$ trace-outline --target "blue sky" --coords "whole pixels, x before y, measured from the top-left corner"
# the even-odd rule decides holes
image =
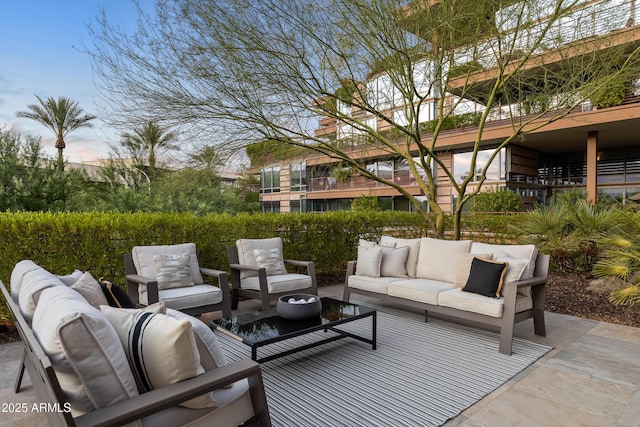
[[[27,110],[27,105],[37,102],[34,94],[44,98],[65,96],[79,102],[79,106],[88,113],[97,114],[97,97],[89,57],[81,52],[83,41],[90,46],[87,24],[93,23],[103,7],[110,21],[131,28],[135,25],[137,13],[131,0],[0,0],[0,128],[13,130],[23,135],[29,134],[40,135],[47,154],[54,155],[56,151],[54,147],[55,137],[51,131],[34,121],[16,117],[16,111]],[[109,150],[106,142],[117,140],[122,130],[109,129],[98,117],[92,128],[73,131],[66,140],[65,156],[70,162],[87,161],[108,157]],[[143,0],[145,4],[153,0]]]

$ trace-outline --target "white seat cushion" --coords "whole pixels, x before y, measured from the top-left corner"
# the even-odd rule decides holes
[[[61,286],[66,287],[62,281],[53,274],[43,268],[39,267],[37,269],[31,270],[24,274],[18,297],[18,304],[21,312],[27,322],[31,324],[33,316],[41,294],[46,289],[55,286]]]
[[[65,395],[70,400],[72,415],[77,416],[137,396],[138,392],[134,378],[119,338],[115,330],[104,314],[90,305],[79,293],[66,286],[54,286],[43,290],[33,318],[33,332],[51,360],[58,379]]]
[[[222,302],[223,297],[222,290],[215,286],[203,284],[181,288],[174,288],[163,290],[158,292],[159,300],[164,301],[167,307],[177,310],[181,310],[189,308],[198,307],[205,305],[216,304]],[[147,291],[141,294],[140,304],[148,305]]]
[[[410,280],[404,280],[390,283],[388,287],[388,295],[426,303],[434,305],[438,304],[438,293],[453,289],[454,285],[451,283],[426,279],[412,279]]]
[[[267,276],[267,288],[269,293],[276,293],[304,289],[312,286],[312,278],[307,275],[291,273],[281,275]],[[241,279],[241,289],[260,290],[259,279],[257,276]]]
[[[137,274],[146,278],[156,280],[156,265],[153,258],[157,255],[177,255],[190,254],[190,260],[191,278],[195,284],[202,284],[204,281],[199,268],[196,247],[195,243],[183,243],[185,244],[146,246],[134,246],[132,250],[132,258]]]
[[[11,274],[10,283],[10,290],[12,298],[16,304],[18,301],[18,295],[19,295],[23,279],[25,274],[31,271],[41,269],[37,264],[30,260],[22,260],[16,264]]]
[[[361,276],[353,275],[348,277],[348,287],[373,292],[384,294],[388,293],[389,284],[398,281],[407,280],[402,278],[386,277],[380,277],[376,278],[367,276]]]
[[[421,238],[417,270],[416,274],[418,278],[422,278],[448,282],[453,284],[456,280],[457,270],[457,256],[461,253],[468,253],[471,245],[471,240],[461,240],[459,241],[428,238]]]
[[[474,293],[462,291],[459,287],[454,289],[440,293],[438,297],[438,305],[445,306],[498,318],[502,317],[504,305],[504,298],[493,298],[484,296]],[[533,308],[533,302],[531,297],[522,295],[518,295],[516,301],[516,313]]]

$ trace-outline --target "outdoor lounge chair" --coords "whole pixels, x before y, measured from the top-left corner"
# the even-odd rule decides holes
[[[227,272],[199,267],[195,243],[187,243],[175,245],[149,246],[135,246],[130,254],[125,254],[125,268],[127,283],[127,291],[129,296],[135,304],[146,306],[162,300],[170,308],[195,316],[208,312],[221,310],[224,318],[231,317],[231,306]],[[218,287],[212,285],[204,284],[204,276],[217,277]]]
[[[236,246],[228,247],[227,251],[230,265],[232,286],[232,308],[237,309],[240,296],[248,298],[261,300],[263,310],[269,309],[271,301],[276,299],[280,296],[291,293],[308,293],[317,295],[317,286],[314,262],[308,261],[300,261],[283,259],[283,245],[280,237],[266,239],[241,239],[236,242]],[[308,274],[289,273],[286,269],[286,265],[297,266],[306,268]]]

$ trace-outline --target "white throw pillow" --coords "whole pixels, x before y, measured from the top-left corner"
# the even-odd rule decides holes
[[[54,286],[42,291],[33,319],[33,331],[44,350],[51,360],[61,386],[71,405],[72,414],[76,416],[109,406],[138,395],[136,383],[119,338],[113,327],[102,312],[89,305],[79,293],[66,286]]]
[[[506,283],[517,281],[522,279],[527,268],[529,264],[529,260],[522,258],[514,258],[510,256],[502,251],[497,251],[494,255],[494,260],[504,262],[508,262],[508,266],[504,280],[505,284]]]
[[[451,283],[455,283],[457,272],[457,255],[461,253],[468,253],[472,241],[466,240],[447,240],[428,238],[423,237],[421,239],[417,270],[417,277]]]
[[[478,254],[462,253],[458,254],[457,261],[458,259],[456,280],[454,284],[458,288],[464,288],[465,284],[466,284],[470,274],[472,262],[474,258],[477,258],[490,261],[494,259],[492,254]]]
[[[179,320],[170,316],[141,310],[115,308],[107,306],[101,306],[102,311],[114,327],[126,352],[132,370],[142,392],[153,390],[191,378],[204,373],[192,327],[190,322],[186,320]],[[191,408],[217,407],[214,397],[209,393],[184,402],[180,406]]]
[[[202,366],[206,372],[222,366],[226,366],[228,362],[220,345],[212,329],[199,319],[174,309],[166,308],[166,314],[180,320],[186,320],[191,323],[195,338]]]
[[[195,285],[191,276],[191,256],[186,253],[179,255],[158,255],[154,256],[154,263],[156,267],[156,278],[158,286],[158,290],[163,290],[175,288],[181,288]]]
[[[383,234],[380,244],[383,246],[387,246],[399,248],[402,247],[408,247],[410,248],[406,263],[406,269],[407,273],[410,278],[416,278],[417,265],[420,247],[420,238],[412,239],[395,238],[390,236],[384,236]]]
[[[70,286],[70,287],[84,297],[90,305],[99,310],[100,305],[108,305],[108,302],[100,285],[94,277],[88,272],[84,272],[77,281]]]
[[[358,257],[356,267],[356,275],[361,276],[380,277],[381,264],[382,258],[382,247],[379,246],[373,247],[358,246]]]
[[[507,256],[513,259],[525,259],[529,261],[520,279],[528,279],[533,277],[535,270],[536,262],[538,251],[536,246],[532,244],[518,245],[503,245],[474,242],[471,247],[470,252],[473,253],[492,253],[496,259],[500,256]]]
[[[369,241],[364,239],[359,239],[359,244],[357,245],[369,248],[377,246],[377,243],[373,241]],[[394,247],[394,245],[388,244],[390,245],[386,245],[384,246]]]
[[[380,272],[381,277],[393,277],[406,278],[408,277],[406,269],[406,261],[409,254],[410,248],[405,246],[405,247],[396,248],[381,246],[382,250],[382,254]]]
[[[281,250],[278,248],[272,248],[270,249],[254,249],[253,251],[256,261],[257,266],[261,268],[265,268],[267,276],[278,275],[288,274],[287,273]]]
[[[68,286],[72,286],[75,283],[83,276],[83,272],[81,270],[75,269],[73,272],[67,275],[57,275],[57,276],[64,284]]]

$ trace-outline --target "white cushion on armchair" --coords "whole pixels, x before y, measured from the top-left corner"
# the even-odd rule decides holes
[[[290,273],[281,275],[267,276],[267,286],[269,294],[308,288],[312,286],[312,280],[311,276],[301,274]],[[254,276],[241,279],[241,289],[260,290],[259,277]]]
[[[153,258],[158,255],[177,255],[190,254],[191,277],[194,284],[202,284],[204,281],[200,272],[195,243],[183,243],[185,244],[149,246],[134,246],[132,250],[132,256],[134,265],[138,275],[155,280],[156,276],[156,265]]]
[[[159,291],[158,296],[160,301],[164,301],[167,307],[177,310],[181,310],[208,305],[220,303],[223,299],[223,293],[221,289],[215,286],[202,284],[200,285],[190,286],[182,288],[173,288]],[[149,305],[147,296],[146,287],[145,290],[139,292],[139,302],[144,305]]]

